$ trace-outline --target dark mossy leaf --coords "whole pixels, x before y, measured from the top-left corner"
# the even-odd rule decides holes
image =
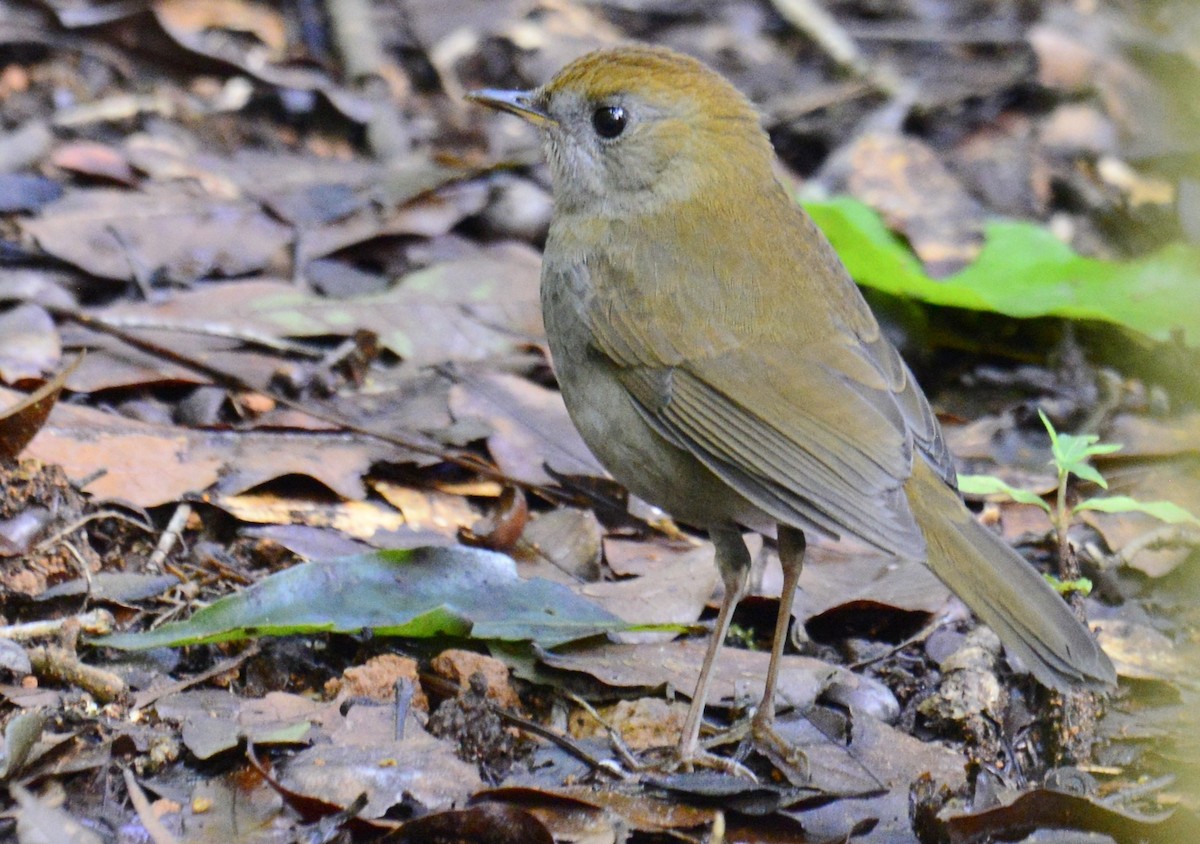
[[[562,585],[539,579],[523,580],[517,575],[515,565],[509,557],[480,549],[427,547],[406,551],[386,551],[301,564],[270,576],[242,591],[225,597],[194,613],[190,619],[143,632],[114,634],[94,640],[93,644],[130,650],[238,640],[260,636],[324,632],[354,633],[368,629],[377,635],[428,637],[442,634],[492,640],[532,640],[545,648],[628,626],[616,617]]]

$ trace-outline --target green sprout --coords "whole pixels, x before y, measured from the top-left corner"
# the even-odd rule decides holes
[[[1167,501],[1141,501],[1128,496],[1104,496],[1085,498],[1070,506],[1067,494],[1071,475],[1107,490],[1109,484],[1089,460],[1096,456],[1111,454],[1123,448],[1120,444],[1101,443],[1096,435],[1077,435],[1058,432],[1044,413],[1039,408],[1039,415],[1050,436],[1053,464],[1058,472],[1053,506],[1037,493],[1013,487],[997,477],[990,475],[960,475],[958,479],[960,492],[972,495],[1004,495],[1016,502],[1041,507],[1050,516],[1057,543],[1060,572],[1064,579],[1046,577],[1061,592],[1080,591],[1087,595],[1091,587],[1091,582],[1078,576],[1068,541],[1068,530],[1075,516],[1082,511],[1089,510],[1111,513],[1137,512],[1147,514],[1169,524],[1189,524],[1200,526],[1200,519],[1175,503]]]

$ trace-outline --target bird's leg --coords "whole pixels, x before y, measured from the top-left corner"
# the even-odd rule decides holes
[[[781,737],[774,728],[775,714],[775,695],[781,660],[788,633],[795,593],[802,570],[806,546],[804,532],[779,524],[778,531],[778,548],[783,574],[783,584],[763,698],[751,721],[751,735],[755,742],[783,762],[805,772],[808,764],[803,753]]]
[[[713,668],[720,648],[725,640],[734,609],[746,592],[751,563],[748,551],[737,526],[710,527],[710,537],[715,547],[717,564],[724,584],[724,595],[715,626],[711,635],[678,747],[678,759],[686,769],[698,764],[734,771],[742,767],[736,763],[699,749],[698,740],[701,723],[711,684]]]

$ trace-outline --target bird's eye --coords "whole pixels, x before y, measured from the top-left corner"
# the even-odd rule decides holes
[[[606,139],[612,139],[617,137],[625,130],[627,123],[627,115],[625,109],[615,106],[597,108],[592,116],[592,124],[594,129],[599,136]]]

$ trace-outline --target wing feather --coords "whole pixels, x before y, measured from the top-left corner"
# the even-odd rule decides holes
[[[689,452],[746,499],[782,523],[857,538],[886,551],[917,559],[925,554],[924,541],[903,491],[917,453],[924,454],[943,479],[953,484],[953,467],[930,407],[833,252],[791,200],[781,192],[778,223],[763,227],[777,240],[752,253],[736,233],[720,227],[689,226],[686,214],[662,221],[680,248],[665,251],[639,231],[614,229],[612,237],[630,249],[590,255],[576,263],[593,350],[607,359],[648,423],[666,439]],[[806,308],[790,325],[778,313],[780,290],[784,301]],[[724,280],[696,268],[726,267]],[[813,238],[797,238],[796,226],[813,229]],[[704,319],[680,319],[684,312],[704,313]],[[730,279],[737,279],[736,296],[730,296]]]
[[[921,535],[899,491],[904,477],[897,479],[842,445],[843,439],[824,428],[816,418],[796,412],[783,427],[743,407],[721,387],[700,379],[683,367],[674,374],[671,398],[656,416],[691,451],[742,495],[785,523],[809,523],[834,536],[849,534],[884,550],[907,556],[920,556],[924,547]],[[763,497],[767,494],[787,507],[782,511],[770,509]],[[723,469],[732,465],[742,470],[736,476]]]

